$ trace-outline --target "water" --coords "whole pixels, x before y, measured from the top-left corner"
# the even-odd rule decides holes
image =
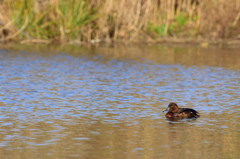
[[[88,48],[73,46],[45,46],[38,45],[23,46],[9,46],[0,48],[0,154],[1,158],[89,158],[212,158],[237,158],[240,154],[240,54],[237,49],[230,49],[169,46],[132,46],[126,47],[122,46],[108,47],[101,46]],[[193,108],[200,112],[201,117],[197,119],[186,119],[175,121],[168,121],[162,112],[170,102],[175,102],[181,107]]]

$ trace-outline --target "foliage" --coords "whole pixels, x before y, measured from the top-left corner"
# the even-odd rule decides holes
[[[59,37],[61,37],[61,40],[67,40],[74,39],[81,35],[81,28],[92,22],[96,17],[95,12],[94,14],[94,9],[89,9],[88,4],[83,0],[59,0],[58,3],[40,8],[35,8],[34,1],[28,0],[20,0],[8,3],[10,9],[9,12],[10,17],[14,20],[14,23],[17,28],[21,28],[27,20],[27,23],[25,29],[28,35],[33,38],[42,39],[49,39]]]
[[[0,42],[6,37],[7,39],[16,38],[21,40],[28,39],[34,39],[49,40],[63,42],[95,42],[104,40],[109,41],[114,40],[116,41],[121,40],[127,42],[141,39],[143,37],[151,41],[163,37],[192,37],[205,37],[210,39],[235,37],[239,36],[240,26],[240,13],[239,11],[240,5],[239,1],[235,0],[231,3],[223,0],[203,0],[201,1],[195,0],[188,1],[182,0],[177,1],[169,0],[83,0],[9,0],[0,2]]]

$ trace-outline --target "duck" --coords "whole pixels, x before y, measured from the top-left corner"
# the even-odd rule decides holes
[[[169,103],[169,104],[166,110],[162,112],[168,112],[164,115],[168,118],[195,118],[200,117],[199,112],[196,111],[196,110],[189,108],[179,108],[177,104],[173,102]]]

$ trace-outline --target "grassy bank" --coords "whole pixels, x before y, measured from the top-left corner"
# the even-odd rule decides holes
[[[138,41],[156,42],[165,39],[194,39],[198,40],[205,39],[211,40],[228,39],[240,39],[240,0],[232,0],[231,3],[225,0],[133,0],[44,0],[0,0],[0,42],[14,41],[47,43],[51,42],[70,43],[93,43],[103,41],[109,42],[112,41],[122,41],[126,43]]]

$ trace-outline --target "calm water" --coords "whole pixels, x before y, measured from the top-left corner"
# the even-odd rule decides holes
[[[8,159],[57,158],[76,158],[89,159],[98,158],[102,159],[113,158],[157,158],[206,158],[238,158],[240,153],[240,52],[236,49],[200,48],[196,47],[150,46],[142,47],[132,46],[98,47],[86,48],[75,46],[23,46],[5,46],[0,49],[0,157]],[[201,117],[197,119],[187,119],[176,121],[168,121],[162,112],[170,102],[177,102],[180,107],[188,107],[196,109],[201,113]]]

